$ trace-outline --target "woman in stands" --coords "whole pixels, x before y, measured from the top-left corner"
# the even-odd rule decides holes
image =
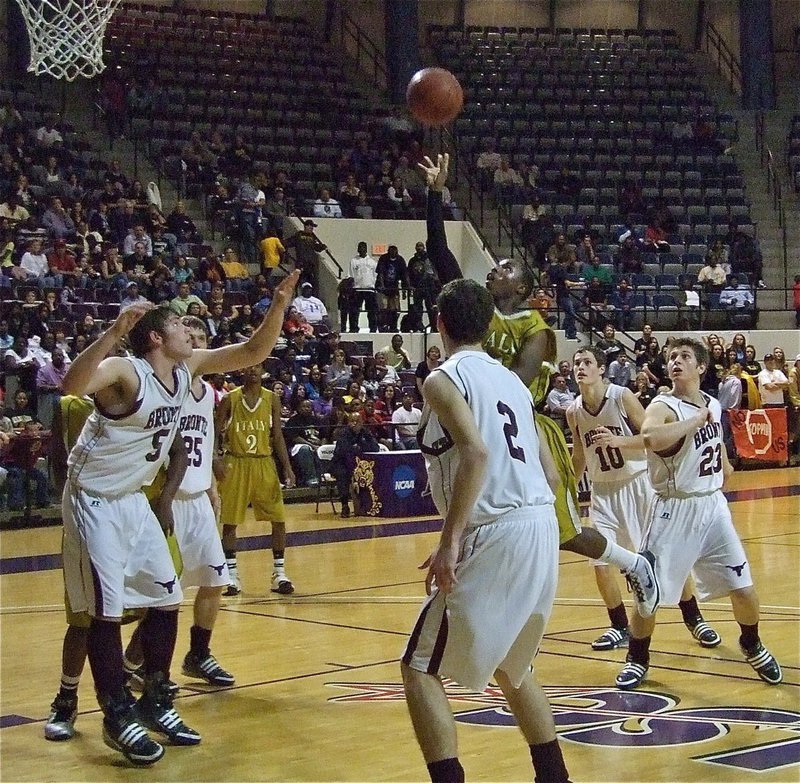
[[[645,409],[656,395],[655,388],[650,384],[650,380],[648,376],[645,372],[640,372],[636,374],[635,383],[634,395]]]
[[[746,337],[741,333],[736,333],[733,337],[731,347],[736,353],[736,361],[744,367],[746,360]]]
[[[315,364],[310,367],[308,378],[303,384],[306,393],[306,397],[312,401],[318,399],[322,394],[323,389],[322,374],[318,365]]]
[[[332,360],[325,373],[325,382],[335,387],[345,388],[350,380],[351,372],[350,366],[346,364],[344,349],[338,348],[334,352]]]
[[[375,410],[381,414],[386,419],[390,419],[395,410],[400,406],[401,402],[397,397],[397,392],[396,387],[392,384],[386,384],[379,387],[378,397],[375,404]]]
[[[762,365],[756,358],[756,348],[752,345],[747,345],[745,349],[745,362],[744,367],[748,375],[756,378],[762,369]]]

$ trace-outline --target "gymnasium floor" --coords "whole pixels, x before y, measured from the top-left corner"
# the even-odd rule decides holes
[[[196,748],[169,748],[164,759],[150,769],[134,769],[101,742],[100,719],[87,666],[81,687],[77,737],[66,743],[45,742],[42,729],[59,679],[64,622],[59,564],[60,528],[0,533],[0,700],[0,775],[3,781],[396,781],[427,780],[403,701],[397,660],[423,594],[422,573],[416,569],[436,542],[435,520],[340,520],[325,506],[315,515],[313,505],[288,505],[292,538],[286,568],[298,588],[294,597],[282,598],[267,592],[270,562],[265,531],[250,521],[243,529],[245,548],[238,558],[245,591],[241,598],[225,599],[212,642],[213,653],[238,678],[235,688],[216,692],[180,675],[180,661],[187,650],[190,611],[183,612],[173,675],[182,687],[176,706],[188,724],[203,733],[203,743]],[[612,684],[626,652],[594,653],[588,645],[607,624],[587,561],[564,553],[557,601],[536,666],[540,681],[548,686],[572,781],[800,781],[800,624],[800,468],[737,473],[729,489],[732,513],[751,560],[762,603],[761,637],[783,665],[784,684],[772,688],[760,682],[738,653],[737,628],[727,602],[705,604],[705,616],[724,637],[720,648],[702,650],[683,628],[677,608],[660,610],[649,679],[640,690],[623,695]],[[532,779],[529,754],[494,688],[477,695],[449,687],[459,724],[460,754],[469,780],[514,781]]]

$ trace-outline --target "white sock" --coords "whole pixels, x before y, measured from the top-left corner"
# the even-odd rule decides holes
[[[638,555],[617,545],[608,538],[605,550],[598,560],[616,566],[621,570],[626,572],[632,570],[636,564]]]

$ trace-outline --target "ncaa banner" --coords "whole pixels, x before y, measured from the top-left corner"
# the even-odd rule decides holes
[[[728,411],[736,452],[741,459],[756,461],[785,463],[788,459],[788,446],[787,413],[785,408],[769,408],[752,410],[737,409]]]

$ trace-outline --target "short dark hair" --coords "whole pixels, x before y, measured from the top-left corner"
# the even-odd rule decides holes
[[[670,351],[675,348],[684,347],[688,347],[693,351],[697,363],[703,365],[707,368],[709,365],[710,357],[708,349],[703,342],[687,336],[672,337],[667,341],[666,346]]]
[[[599,367],[608,367],[608,359],[604,351],[595,345],[586,345],[576,349],[573,355],[573,365],[576,356],[580,353],[589,353],[593,355]]]
[[[144,357],[153,347],[149,334],[154,331],[160,335],[164,334],[167,321],[171,316],[175,315],[173,311],[166,307],[158,307],[147,311],[131,330],[128,335],[128,342],[134,355],[138,357]]]
[[[456,279],[446,284],[439,295],[437,301],[439,313],[449,336],[459,344],[470,344],[479,342],[487,331],[494,312],[494,304],[491,296],[486,288],[472,279]]]

